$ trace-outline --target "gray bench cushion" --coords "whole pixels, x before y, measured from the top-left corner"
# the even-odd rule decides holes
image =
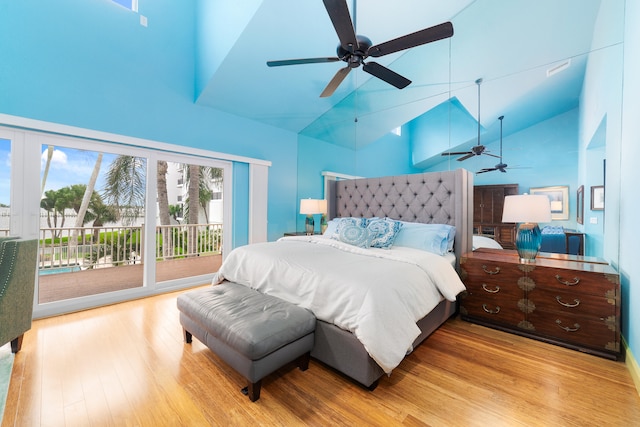
[[[201,325],[209,333],[213,335],[251,360],[257,360],[290,343],[314,331],[316,319],[310,311],[275,297],[263,294],[257,291],[241,285],[226,282],[219,285],[188,292],[179,296],[177,301],[178,309]]]

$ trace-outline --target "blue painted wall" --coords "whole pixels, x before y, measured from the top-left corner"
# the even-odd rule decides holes
[[[268,235],[270,239],[290,229],[295,218],[297,136],[289,132],[194,104],[196,35],[193,29],[197,22],[192,3],[164,1],[140,2],[140,13],[148,18],[148,27],[140,26],[138,15],[110,1],[94,1],[60,0],[53,2],[25,0],[20,2],[0,1],[0,50],[2,57],[0,72],[0,112],[7,114],[203,149],[269,160],[274,164],[270,169]],[[235,211],[234,224],[246,223],[248,219],[245,211]],[[246,189],[236,188],[236,197],[247,198]]]
[[[639,240],[638,217],[640,210],[640,202],[637,188],[640,181],[640,169],[637,164],[640,157],[640,119],[640,96],[640,81],[637,77],[640,73],[640,8],[640,2],[628,1],[626,5],[625,14],[624,79],[623,109],[621,143],[621,161],[619,165],[612,165],[606,169],[614,168],[619,169],[621,187],[620,210],[619,222],[620,234],[619,244],[620,250],[620,262],[619,269],[622,278],[623,324],[623,334],[637,364],[640,359],[640,284],[640,262],[638,262],[638,244]],[[636,386],[640,391],[640,378],[636,378]]]

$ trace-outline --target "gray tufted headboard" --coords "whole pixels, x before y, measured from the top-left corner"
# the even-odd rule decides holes
[[[456,227],[455,252],[459,264],[460,255],[472,249],[473,203],[473,174],[463,168],[454,171],[436,172],[376,178],[369,178],[335,181],[335,199],[331,194],[327,195],[330,217],[384,217],[411,222],[449,224]]]

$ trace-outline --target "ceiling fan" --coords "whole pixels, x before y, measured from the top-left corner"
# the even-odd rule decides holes
[[[457,159],[459,161],[463,161],[474,156],[478,156],[482,154],[498,158],[499,156],[489,153],[484,145],[480,144],[480,133],[481,129],[480,118],[480,86],[482,82],[481,78],[475,81],[478,87],[478,106],[477,121],[478,125],[477,136],[477,145],[473,146],[469,151],[455,152],[443,152],[442,155],[445,156],[458,155],[463,156]]]
[[[410,84],[410,80],[375,62],[370,61],[364,62],[369,57],[379,57],[439,40],[451,37],[453,33],[453,26],[451,22],[447,22],[406,35],[374,46],[370,39],[364,36],[356,35],[347,4],[345,0],[322,0],[332,22],[340,42],[337,48],[337,57],[326,57],[268,61],[267,65],[271,67],[304,64],[344,61],[347,65],[343,68],[339,69],[319,97],[328,97],[332,95],[351,70],[361,65],[364,71],[400,89],[404,88]]]
[[[500,124],[500,162],[492,168],[484,168],[475,173],[477,174],[495,171],[498,170],[501,172],[506,173],[506,169],[524,169],[529,167],[522,167],[518,166],[509,168],[507,164],[503,162],[502,157],[502,148],[503,128],[502,128],[504,116],[499,116]]]
[[[489,172],[493,171],[498,170],[501,172],[506,173],[506,168],[507,170],[508,165],[502,161],[502,127],[504,116],[500,116],[498,119],[500,120],[500,157],[499,155],[500,160],[501,161],[492,168],[484,168],[477,172],[475,173],[477,174]]]

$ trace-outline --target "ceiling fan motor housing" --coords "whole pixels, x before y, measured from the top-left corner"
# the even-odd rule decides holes
[[[364,60],[368,57],[367,53],[372,44],[371,40],[364,36],[357,35],[356,37],[358,44],[356,48],[353,52],[345,49],[339,44],[336,50],[337,55],[341,60],[346,62],[350,68],[356,68],[362,64]]]

